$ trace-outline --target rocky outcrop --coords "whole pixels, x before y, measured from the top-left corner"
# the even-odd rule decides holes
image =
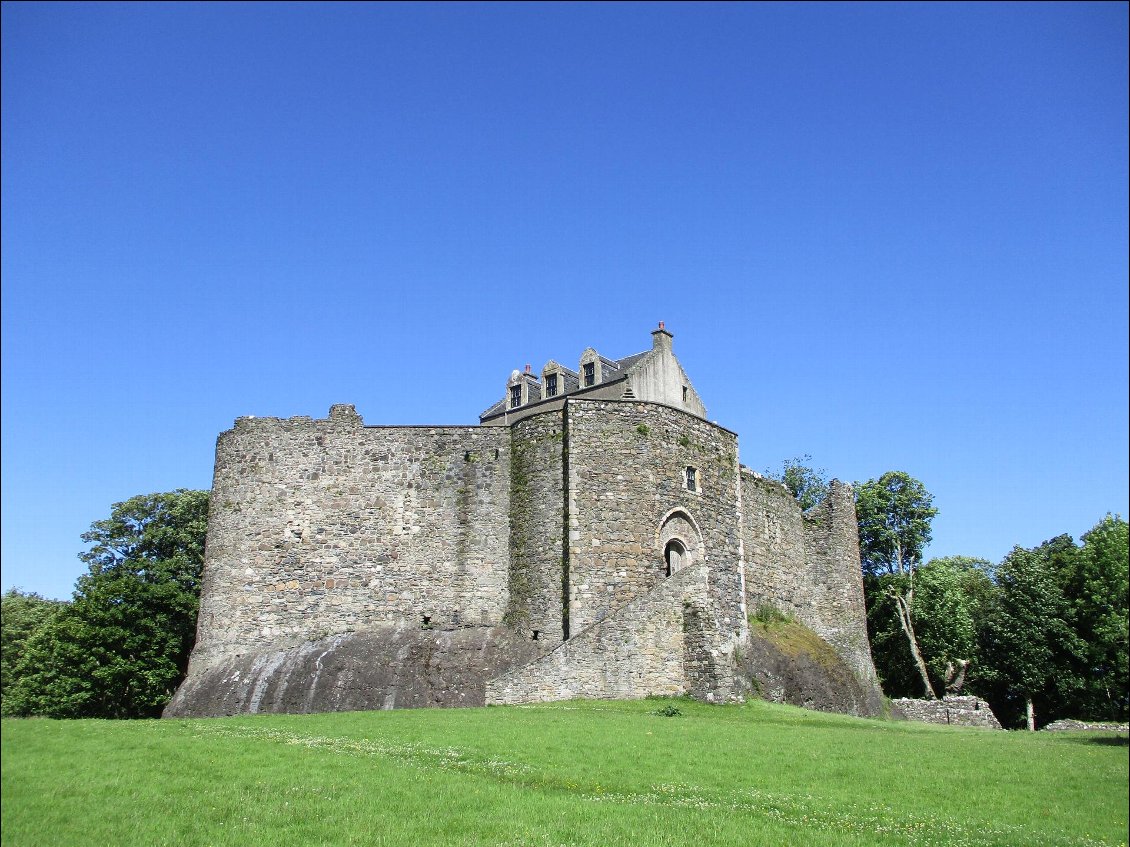
[[[405,626],[331,636],[289,648],[237,654],[187,679],[164,711],[164,717],[215,716],[254,713],[303,713],[401,708],[484,706],[486,681],[537,657],[539,644],[503,628],[476,627],[442,630]]]
[[[877,685],[860,680],[834,648],[804,625],[788,618],[762,622],[751,620],[749,648],[741,652],[738,663],[738,675],[748,686],[751,695],[767,700],[816,710],[874,717],[883,713],[883,697]]]

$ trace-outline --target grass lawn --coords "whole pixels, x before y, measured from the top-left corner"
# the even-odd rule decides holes
[[[1128,749],[1125,736],[1063,733],[1009,733],[846,718],[759,702],[723,708],[684,700],[627,702],[575,702],[534,706],[131,722],[4,720],[2,845],[264,845],[505,845],[796,845],[802,847],[833,845],[1125,845],[1127,841]],[[664,718],[654,712],[671,703],[682,713]]]

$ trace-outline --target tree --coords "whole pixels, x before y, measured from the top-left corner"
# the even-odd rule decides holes
[[[92,546],[80,556],[89,570],[78,579],[73,601],[28,639],[18,665],[12,705],[16,713],[63,717],[141,717],[158,715],[184,674],[194,639],[207,520],[208,492],[182,490],[166,493],[137,496],[113,506],[110,518],[95,522],[81,538]]]
[[[980,636],[995,588],[989,573],[992,566],[986,560],[957,556],[933,559],[916,569],[913,628],[934,690],[941,688],[957,693],[962,685],[979,686],[981,675]],[[891,589],[902,579],[897,574],[865,575],[864,582],[872,654],[886,692],[893,696],[917,696],[922,688],[921,677],[917,670]]]
[[[856,484],[856,507],[859,526],[861,560],[865,574],[872,577],[885,575],[892,577],[883,583],[884,594],[890,599],[927,697],[932,699],[936,696],[919,645],[914,626],[915,573],[920,563],[923,550],[930,539],[930,524],[937,511],[932,505],[933,498],[922,483],[905,473],[892,471],[884,474],[878,479]]]
[[[933,681],[947,688],[956,686],[954,693],[960,692],[959,677],[972,684],[980,675],[980,633],[992,602],[995,586],[989,575],[991,564],[986,560],[960,556],[933,559],[919,568],[916,577],[916,592],[915,613],[920,646]]]
[[[35,593],[26,593],[14,588],[0,597],[0,713],[6,715],[11,712],[7,695],[16,679],[16,669],[24,651],[26,643],[32,635],[54,617],[65,604],[61,601],[45,598]]]
[[[994,711],[1006,712],[1023,703],[1028,729],[1035,730],[1037,712],[1062,715],[1064,706],[1080,683],[1073,669],[1083,646],[1070,624],[1070,607],[1059,578],[1069,549],[1076,549],[1068,536],[1062,536],[1034,549],[1014,548],[996,570],[998,592],[986,631],[992,674],[999,693],[994,699]]]
[[[1127,521],[1109,514],[1082,537],[1083,545],[1080,551],[1077,586],[1072,595],[1078,634],[1085,647],[1084,714],[1089,717],[1126,721],[1130,702],[1128,671],[1128,566],[1130,551]]]
[[[811,455],[806,455],[784,460],[779,473],[767,470],[766,475],[783,483],[793,495],[805,511],[822,502],[828,491],[827,472],[823,469],[814,469],[808,464],[811,460]]]

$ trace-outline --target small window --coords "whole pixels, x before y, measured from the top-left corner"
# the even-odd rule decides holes
[[[521,406],[521,398],[522,392],[520,384],[510,387],[510,407],[515,408]]]
[[[694,492],[698,491],[697,484],[697,469],[693,467],[687,467],[685,472],[686,486],[687,490]]]
[[[545,383],[546,389],[546,397],[553,397],[557,396],[558,390],[558,378],[557,374],[547,374]]]
[[[586,387],[595,385],[595,363],[590,362],[583,365],[584,379],[584,384]]]
[[[684,385],[682,388],[682,401],[685,405],[688,400],[688,387]]]

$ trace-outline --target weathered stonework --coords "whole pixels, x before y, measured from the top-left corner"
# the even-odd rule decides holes
[[[1042,731],[1059,732],[1065,731],[1070,732],[1076,731],[1091,732],[1107,732],[1126,733],[1130,732],[1130,725],[1124,723],[1102,722],[1087,722],[1070,719],[1061,719],[1042,727]]]
[[[974,696],[947,696],[940,700],[930,700],[903,698],[892,700],[892,706],[909,720],[927,723],[998,729],[1003,729],[986,701]]]
[[[685,692],[712,701],[739,699],[748,691],[748,670],[738,673],[739,658],[749,643],[748,611],[767,604],[793,615],[829,643],[868,691],[878,692],[866,634],[854,509],[851,488],[835,483],[825,505],[805,516],[783,487],[739,467],[737,435],[705,419],[705,408],[671,350],[671,334],[660,327],[649,351],[615,361],[586,350],[577,373],[551,361],[538,376],[514,371],[503,399],[482,414],[480,427],[365,427],[352,406],[334,406],[326,420],[242,418],[218,439],[197,643],[186,680],[167,710],[169,715],[521,702],[568,697],[634,697]]]

